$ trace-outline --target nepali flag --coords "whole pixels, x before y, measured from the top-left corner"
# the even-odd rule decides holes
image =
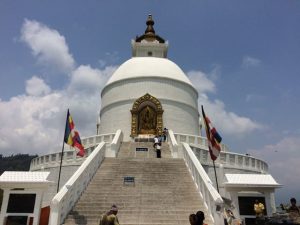
[[[82,157],[85,155],[85,151],[80,138],[79,133],[75,130],[75,126],[73,122],[73,120],[69,112],[69,110],[68,108],[66,124],[65,128],[64,141],[64,142],[69,145],[75,148],[77,153],[77,155]]]
[[[214,162],[216,160],[220,153],[221,149],[220,142],[221,144],[222,139],[221,137],[214,126],[212,124],[208,117],[205,115],[203,106],[201,106],[202,110],[202,115],[203,117],[206,130],[206,134],[208,143],[208,146],[211,158]]]

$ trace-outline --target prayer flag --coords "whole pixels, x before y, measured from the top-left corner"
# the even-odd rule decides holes
[[[75,129],[75,124],[74,126],[73,120],[68,109],[67,116],[67,117],[65,129],[64,142],[69,145],[75,148],[77,152],[77,155],[82,157],[85,155],[85,151],[80,138],[79,134]]]
[[[221,149],[220,142],[221,144],[222,139],[221,137],[214,126],[212,124],[208,117],[205,115],[203,106],[201,106],[202,110],[202,115],[203,117],[206,130],[206,134],[207,138],[208,146],[211,158],[214,162],[216,160],[220,153]]]

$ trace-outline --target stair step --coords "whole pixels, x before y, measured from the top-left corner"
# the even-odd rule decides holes
[[[118,217],[121,225],[127,225],[189,225],[189,215],[199,210],[203,211],[207,214],[206,210],[195,185],[183,159],[175,159],[171,158],[171,152],[167,143],[163,143],[163,158],[159,159],[155,158],[156,155],[153,149],[153,143],[132,142],[122,143],[117,158],[105,158],[94,177],[77,203],[67,217],[64,224],[69,225],[99,225],[99,221],[100,217],[103,213],[107,212],[112,204],[116,204],[119,208]],[[135,183],[124,183],[124,176],[131,176],[135,178]],[[147,147],[149,152],[135,152],[135,147]],[[212,221],[208,220],[205,223],[212,225]]]

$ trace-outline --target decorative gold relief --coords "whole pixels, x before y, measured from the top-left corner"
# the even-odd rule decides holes
[[[140,134],[146,134],[161,135],[163,130],[162,115],[163,113],[162,106],[159,100],[147,93],[143,96],[136,100],[133,104],[132,110],[131,111],[132,115],[131,130],[131,136],[134,137],[138,136]]]

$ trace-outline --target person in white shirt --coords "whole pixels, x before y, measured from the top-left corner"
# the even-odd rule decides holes
[[[161,158],[161,144],[160,141],[157,145],[156,143],[156,150],[157,158]]]
[[[155,136],[154,139],[154,143],[153,147],[155,148],[156,152],[157,158],[161,158],[161,142],[159,136]]]

